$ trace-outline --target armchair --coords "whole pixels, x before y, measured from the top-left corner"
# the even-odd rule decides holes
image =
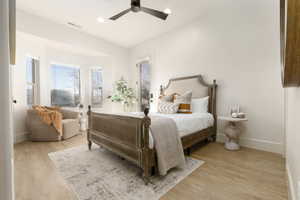
[[[76,135],[79,134],[80,127],[79,126],[79,114],[80,113],[63,109],[59,111],[62,113],[62,134],[61,136],[56,129],[52,126],[50,126],[44,123],[40,117],[37,111],[33,109],[29,109],[27,113],[27,119],[26,121],[29,132],[29,137],[31,141],[59,141],[63,139],[67,139]]]

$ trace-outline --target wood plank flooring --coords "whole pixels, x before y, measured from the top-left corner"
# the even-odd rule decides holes
[[[203,160],[207,163],[194,171],[191,175],[181,182],[174,188],[161,198],[161,200],[287,200],[287,185],[284,159],[279,155],[247,148],[243,148],[239,151],[233,152],[225,150],[222,144],[216,143],[211,143],[198,149],[192,153],[192,157]],[[80,135],[65,141],[59,142],[36,143],[30,142],[25,142],[15,145],[15,172],[16,200],[77,200],[75,195],[60,176],[48,156],[48,153],[58,151],[86,143],[85,137]]]

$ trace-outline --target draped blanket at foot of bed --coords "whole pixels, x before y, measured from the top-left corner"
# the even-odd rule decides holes
[[[176,124],[172,119],[166,117],[156,116],[151,116],[150,114],[151,120],[151,128],[150,126],[151,133],[154,139],[155,148],[157,153],[158,165],[159,175],[166,175],[169,169],[176,167],[184,168],[185,162],[184,153],[180,136],[177,129]]]

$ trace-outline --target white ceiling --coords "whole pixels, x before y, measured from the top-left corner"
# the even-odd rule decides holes
[[[81,30],[88,33],[102,38],[124,47],[132,47],[144,41],[162,34],[204,15],[208,10],[209,5],[213,4],[217,1],[205,0],[141,0],[142,6],[162,10],[168,7],[172,10],[172,13],[166,21],[163,21],[159,19],[143,13],[130,13],[122,17],[116,21],[107,20],[106,24],[97,22],[98,17],[108,18],[130,7],[130,0],[17,0],[17,8],[26,12],[49,19],[58,23],[65,24],[71,22],[82,26]]]

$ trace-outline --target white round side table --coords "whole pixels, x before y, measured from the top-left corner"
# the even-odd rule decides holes
[[[240,148],[239,141],[239,137],[241,133],[241,131],[237,124],[241,122],[248,121],[248,119],[246,118],[235,118],[222,116],[217,118],[220,120],[226,121],[228,122],[225,127],[224,132],[228,139],[227,140],[225,143],[225,148],[229,150],[239,150]]]

